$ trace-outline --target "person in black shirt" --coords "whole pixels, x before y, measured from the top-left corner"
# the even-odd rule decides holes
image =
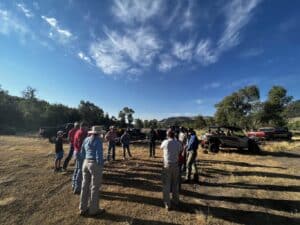
[[[149,157],[151,157],[155,158],[155,144],[157,137],[157,135],[154,129],[155,128],[151,128],[150,132],[148,136],[149,142],[149,148],[150,152],[149,153]]]
[[[60,165],[61,163],[61,159],[62,159],[64,154],[63,147],[63,131],[58,131],[57,134],[57,138],[55,140],[55,167],[54,172],[59,172],[61,169]]]

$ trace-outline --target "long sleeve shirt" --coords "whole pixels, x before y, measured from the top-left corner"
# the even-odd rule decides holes
[[[68,137],[70,144],[74,145],[74,138],[76,133],[78,129],[79,128],[74,128],[70,130],[68,134]]]
[[[189,139],[188,138],[187,151],[191,151],[196,149],[194,149],[196,138],[196,136],[195,135],[191,135]]]
[[[124,145],[129,145],[130,143],[130,138],[129,134],[123,134],[120,139],[120,140],[123,146]]]
[[[79,152],[80,152],[82,144],[87,135],[87,133],[84,129],[80,129],[76,131],[74,138],[74,151]]]
[[[103,156],[103,144],[101,140],[98,136],[94,137],[95,136],[89,136],[91,137],[87,137],[84,141],[81,148],[81,153],[82,159],[85,159],[96,160],[97,164],[101,166],[103,166],[103,161],[104,163]]]
[[[112,141],[116,141],[114,140],[118,137],[117,136],[116,132],[112,131],[108,131],[106,135],[105,134],[105,139],[110,142]]]

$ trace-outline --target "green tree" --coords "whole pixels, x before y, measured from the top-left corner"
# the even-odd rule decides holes
[[[291,101],[292,100],[292,96],[287,96],[287,91],[284,87],[280,86],[273,86],[270,90],[268,94],[268,98],[266,102],[264,103],[262,107],[261,118],[261,122],[264,124],[275,126],[286,126],[288,121],[287,122],[287,117],[285,109]]]
[[[140,129],[144,127],[143,121],[140,119],[135,119],[135,127],[139,129]]]
[[[81,118],[85,121],[90,125],[99,125],[103,124],[104,118],[104,111],[100,108],[94,104],[88,101],[81,101],[79,106],[78,108]]]
[[[252,124],[251,120],[254,106],[259,100],[260,95],[259,94],[259,89],[255,86],[249,86],[235,92],[230,95],[225,97],[222,101],[216,104],[216,111],[215,116],[216,122],[220,125],[239,126],[248,128]]]

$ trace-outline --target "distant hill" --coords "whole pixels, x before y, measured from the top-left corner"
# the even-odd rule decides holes
[[[171,117],[164,119],[158,122],[162,125],[166,126],[177,125],[187,122],[192,122],[194,119],[194,117],[190,117],[181,116],[177,117]]]

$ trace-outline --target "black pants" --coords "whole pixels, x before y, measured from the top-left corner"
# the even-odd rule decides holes
[[[70,145],[70,149],[68,155],[65,160],[63,164],[63,168],[66,169],[67,169],[69,162],[71,159],[73,155],[74,149],[73,145],[71,143]]]
[[[132,154],[131,156],[129,145],[123,145],[123,155],[125,159],[126,155],[126,149],[127,151],[127,155],[128,153],[129,157],[132,157]]]
[[[149,146],[150,153],[149,151],[150,154],[148,155],[151,157],[155,157],[155,141],[150,141]]]

